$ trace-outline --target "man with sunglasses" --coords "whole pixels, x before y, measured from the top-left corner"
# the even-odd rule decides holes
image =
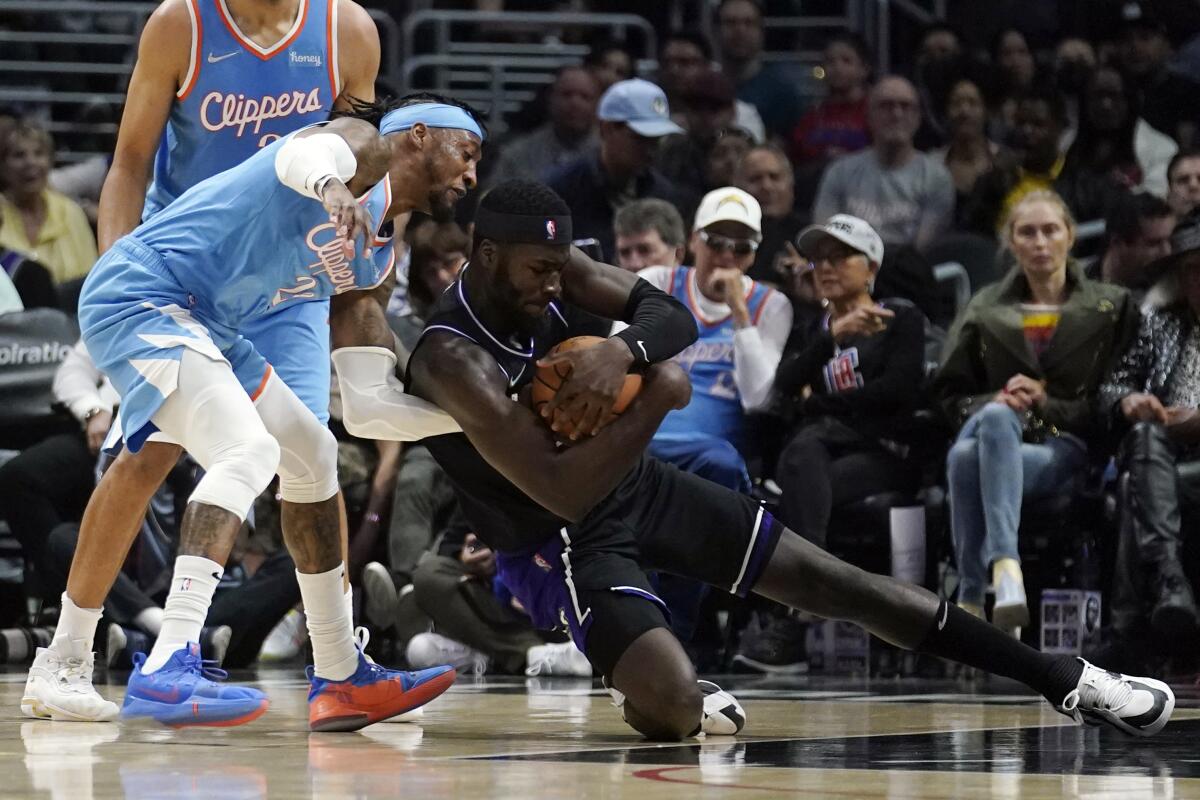
[[[750,194],[733,187],[724,187],[705,194],[696,214],[690,244],[695,259],[692,267],[652,267],[638,274],[648,282],[680,299],[694,315],[700,331],[698,341],[675,358],[692,379],[692,402],[685,408],[668,414],[651,444],[651,455],[734,490],[749,491],[750,485],[741,451],[744,414],[767,405],[775,374],[792,322],[792,306],[782,294],[745,276],[761,243],[761,205]]]

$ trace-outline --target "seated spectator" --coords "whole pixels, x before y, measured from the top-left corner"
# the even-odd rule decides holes
[[[916,45],[913,78],[920,100],[919,116],[920,126],[916,138],[921,149],[926,149],[941,146],[946,140],[945,122],[941,115],[949,92],[953,85],[965,72],[967,60],[961,37],[957,30],[943,22],[935,21],[922,30]]]
[[[737,168],[743,156],[756,144],[751,134],[738,127],[729,127],[718,132],[716,140],[710,148],[704,166],[704,185],[714,187],[731,185],[735,183]]]
[[[1147,193],[1123,196],[1107,217],[1105,233],[1107,242],[1105,251],[1089,271],[1089,278],[1115,284],[1130,290],[1138,301],[1158,276],[1152,267],[1157,268],[1156,262],[1171,254],[1171,236],[1177,219],[1165,201]]]
[[[869,47],[861,34],[843,30],[834,34],[825,45],[822,62],[827,91],[825,99],[804,115],[788,137],[791,160],[797,165],[815,162],[821,163],[838,156],[859,151],[871,145],[867,117],[867,96],[872,65]]]
[[[6,271],[0,268],[0,314],[16,312],[24,310],[24,306],[19,293]]]
[[[827,219],[838,213],[848,213],[865,220],[879,233],[886,245],[912,245],[921,250],[951,225],[954,209],[954,187],[949,172],[938,158],[915,150],[913,141],[920,119],[916,89],[904,78],[889,76],[879,81],[872,90],[869,100],[869,120],[873,141],[871,149],[838,158],[831,163],[821,181],[812,213],[815,219]]]
[[[989,236],[998,236],[1011,211],[1026,194],[1038,190],[1052,190],[1064,200],[1073,217],[1086,220],[1102,219],[1125,190],[1109,176],[1087,171],[1065,172],[1059,145],[1063,133],[1066,113],[1062,97],[1053,91],[1036,87],[1017,102],[1012,143],[1014,159],[1002,160],[990,171],[979,178],[962,217],[968,229]]]
[[[1155,129],[1169,136],[1185,147],[1194,147],[1196,130],[1200,120],[1195,101],[1200,92],[1200,85],[1172,66],[1173,49],[1163,21],[1150,13],[1146,4],[1126,3],[1122,9],[1124,22],[1116,51],[1119,66],[1129,78],[1140,98],[1141,117]]]
[[[948,145],[930,152],[941,159],[951,174],[956,194],[956,211],[962,213],[979,177],[994,168],[1001,155],[1001,146],[988,138],[986,132],[986,107],[980,87],[972,80],[964,78],[955,83],[946,99],[945,117],[948,134]]]
[[[696,196],[716,187],[706,184],[708,155],[721,133],[733,126],[735,117],[735,98],[733,83],[721,73],[709,70],[699,74],[680,91],[685,133],[665,139],[658,154],[657,165],[660,171],[677,186]]]
[[[1017,99],[1029,91],[1033,84],[1036,70],[1036,64],[1024,34],[1016,28],[1008,28],[1000,31],[993,39],[990,53],[996,84],[992,100],[992,115],[990,130],[994,137],[1001,139],[1014,127]]]
[[[8,135],[3,146],[4,188],[0,201],[0,247],[16,251],[37,260],[51,271],[55,285],[85,276],[98,257],[95,239],[85,214],[78,204],[46,186],[54,155],[53,142],[47,132],[31,123],[22,121]]]
[[[406,658],[411,668],[421,669],[449,663],[463,672],[591,677],[591,664],[570,640],[547,643],[532,621],[497,578],[497,554],[477,539],[460,513],[455,515],[441,538],[437,553],[428,553],[417,568],[413,593],[416,603],[433,624],[433,632],[416,634],[406,643]]]
[[[1170,161],[1167,169],[1168,185],[1167,201],[1179,220],[1191,213],[1200,203],[1200,150],[1181,150]]]
[[[580,66],[568,66],[560,69],[548,95],[547,101],[549,120],[538,128],[503,145],[488,181],[495,184],[514,178],[536,179],[584,155],[596,145],[595,118],[599,87],[592,73]]]
[[[1179,148],[1170,138],[1152,127],[1138,115],[1137,98],[1130,83],[1117,70],[1110,67],[1101,67],[1093,73],[1082,96],[1078,131],[1067,135],[1064,145],[1069,143],[1064,166],[1064,172],[1087,172],[1109,176],[1130,191],[1145,191],[1165,199],[1168,189],[1167,166]]]
[[[1200,622],[1192,586],[1185,575],[1183,565],[1184,539],[1180,510],[1194,515],[1200,495],[1200,383],[1189,366],[1200,361],[1200,342],[1195,334],[1200,304],[1200,218],[1192,216],[1180,223],[1171,239],[1176,253],[1168,259],[1166,273],[1143,307],[1138,336],[1124,352],[1101,388],[1101,407],[1120,436],[1119,467],[1128,474],[1128,494],[1122,498],[1120,536],[1112,612],[1113,626],[1125,647],[1145,646],[1151,631],[1168,644],[1175,640],[1193,642]]]
[[[618,266],[626,270],[636,272],[653,267],[677,267],[681,265],[686,251],[686,243],[684,223],[675,207],[662,200],[650,198],[629,203],[617,213],[614,224]]]
[[[962,313],[951,332],[931,391],[958,431],[947,465],[952,534],[960,579],[958,605],[982,618],[989,566],[996,597],[992,622],[1012,631],[1030,622],[1018,550],[1018,528],[1023,501],[1071,490],[1086,470],[1089,448],[1098,432],[1094,401],[1105,367],[1123,344],[1137,311],[1125,289],[1088,280],[1068,255],[1075,238],[1075,224],[1061,198],[1048,191],[1030,192],[1016,204],[1005,227],[1005,240],[1018,265],[1000,282],[981,289]]]
[[[654,197],[666,200],[679,208],[690,207],[691,202],[683,191],[652,167],[660,139],[666,135],[682,133],[682,129],[670,120],[668,104],[661,89],[648,81],[633,79],[613,84],[603,96],[598,107],[599,127],[599,148],[550,175],[547,182],[567,203],[571,209],[575,236],[579,238],[596,238],[600,243],[604,258],[611,258],[614,251],[613,222],[616,211],[632,200]]]
[[[95,367],[81,340],[69,353],[55,373],[53,388],[55,400],[67,408],[80,426],[76,431],[54,435],[26,449],[0,467],[0,518],[7,522],[15,538],[20,542],[27,561],[43,576],[57,573],[48,546],[50,534],[60,523],[80,520],[95,483],[94,469],[97,454],[113,420],[113,410],[119,398],[110,383]],[[47,599],[57,599],[58,593],[47,592]]]
[[[424,320],[439,296],[455,279],[469,257],[471,239],[460,226],[453,222],[437,222],[427,219],[409,229],[406,234],[409,245],[408,289],[407,293],[408,313],[399,315],[388,312],[389,323],[405,350],[411,352],[424,327]]]
[[[362,575],[364,606],[369,622],[383,630],[394,624],[402,591],[411,586],[417,564],[428,549],[453,506],[453,493],[444,472],[434,461],[426,447],[417,441],[401,448],[395,443],[375,442],[376,448],[385,444],[371,482],[372,492],[351,554],[372,552],[357,542],[366,529],[365,542],[372,542],[371,529],[387,525],[387,564],[372,560],[364,565]],[[457,223],[426,220],[409,228],[410,256],[408,291],[411,313],[401,316],[389,314],[389,322],[407,353],[412,351],[424,328],[425,318],[444,291],[451,286],[469,257],[470,239]]]
[[[601,38],[592,42],[588,53],[583,62],[584,68],[588,70],[596,81],[599,93],[604,93],[615,83],[632,79],[635,75],[634,59],[627,45],[611,39]]]
[[[789,255],[790,246],[796,235],[808,220],[794,208],[795,188],[792,167],[783,151],[772,145],[761,145],[747,152],[739,164],[736,178],[738,187],[746,191],[758,201],[762,210],[762,240],[748,275],[757,281],[786,287],[790,282],[792,276],[783,262]]]
[[[884,243],[865,221],[839,214],[823,224],[806,227],[796,242],[801,255],[810,260],[818,296],[826,303],[826,313],[806,330],[794,329],[776,374],[775,388],[797,411],[796,429],[781,454],[775,476],[781,490],[780,518],[801,535],[824,548],[833,508],[880,492],[915,488],[901,455],[903,447],[894,440],[898,427],[919,402],[924,368],[924,318],[914,305],[902,300],[875,300],[871,292],[883,258]]]
[[[1054,86],[1057,91],[1064,99],[1067,112],[1067,129],[1077,129],[1082,94],[1097,63],[1097,58],[1095,50],[1089,41],[1080,37],[1068,36],[1060,41],[1056,47],[1053,66]]]
[[[728,187],[706,194],[696,215],[690,245],[695,257],[695,267],[671,268],[661,267],[643,271],[641,277],[689,305],[700,327],[700,339],[676,358],[693,379],[693,399],[687,408],[669,413],[652,441],[650,454],[729,488],[747,492],[750,483],[740,452],[745,412],[762,408],[769,403],[775,373],[792,321],[791,307],[784,296],[746,276],[761,236],[761,209],[753,197],[738,189]]]
[[[721,69],[735,84],[737,97],[755,107],[760,114],[769,135],[783,138],[788,136],[798,121],[803,110],[803,102],[793,78],[778,66],[763,62],[764,30],[762,4],[757,0],[719,0],[716,13],[716,28],[720,47]]]
[[[50,270],[27,255],[0,245],[0,268],[10,280],[18,294],[24,308],[60,308],[60,299]]]
[[[672,108],[683,109],[681,92],[699,76],[711,70],[712,48],[708,39],[699,31],[670,32],[660,44],[658,83],[665,91]],[[751,104],[739,99],[735,101],[735,113],[733,125],[747,132],[755,144],[767,140],[764,123],[756,108]],[[677,112],[673,117],[677,123],[686,126],[682,114]],[[714,185],[727,185],[727,182]]]

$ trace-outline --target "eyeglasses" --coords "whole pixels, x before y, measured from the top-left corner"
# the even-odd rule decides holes
[[[708,233],[702,230],[699,235],[701,240],[706,246],[719,253],[724,252],[731,252],[737,256],[744,256],[756,253],[759,247],[759,242],[752,239],[745,239],[726,237]]]
[[[844,264],[847,260],[854,256],[863,255],[858,251],[848,247],[832,249],[819,253],[815,253],[809,256],[809,265],[814,269],[823,262],[827,262],[835,267],[839,267]]]

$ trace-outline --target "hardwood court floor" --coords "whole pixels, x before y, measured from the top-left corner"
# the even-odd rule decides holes
[[[659,745],[644,742],[622,723],[606,697],[588,681],[561,679],[479,679],[469,676],[428,707],[420,724],[378,724],[353,734],[309,734],[306,729],[305,682],[286,669],[258,672],[257,681],[272,697],[271,711],[254,723],[237,728],[173,730],[150,724],[79,724],[24,720],[18,711],[24,673],[0,674],[0,796],[82,800],[94,798],[196,798],[200,800],[256,800],[260,798],[647,798],[1023,798],[1200,798],[1200,694],[1189,686],[1179,690],[1181,704],[1171,725],[1156,738],[1137,741],[1109,731],[1078,728],[1014,684],[800,678],[784,680],[737,677],[717,679],[740,698],[750,719],[744,736]],[[102,686],[104,695],[118,701],[122,685]]]

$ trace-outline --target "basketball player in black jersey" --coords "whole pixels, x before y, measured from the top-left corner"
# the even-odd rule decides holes
[[[625,719],[648,738],[677,739],[702,731],[704,697],[686,653],[668,629],[665,611],[645,573],[656,570],[698,579],[740,595],[755,594],[823,617],[855,622],[884,640],[1023,681],[1078,723],[1107,724],[1131,734],[1150,735],[1164,727],[1175,705],[1171,689],[1159,681],[1109,673],[1080,659],[1037,652],[920,587],[865,572],[835,558],[779,524],[757,502],[642,455],[664,414],[689,402],[690,388],[682,371],[668,360],[695,339],[695,326],[685,308],[628,272],[596,263],[570,245],[570,211],[557,195],[539,183],[511,180],[483,198],[476,222],[471,263],[438,303],[408,364],[408,391],[441,407],[463,432],[434,436],[425,443],[451,479],[478,537],[499,553],[499,574],[540,626],[565,625],[622,704]],[[563,313],[563,302],[631,325],[603,345],[565,355],[574,365],[551,421],[580,420],[588,434],[611,405],[629,368],[645,369],[644,389],[627,411],[594,436],[584,435],[571,447],[560,446],[548,426],[515,397],[550,346],[572,335]]]

